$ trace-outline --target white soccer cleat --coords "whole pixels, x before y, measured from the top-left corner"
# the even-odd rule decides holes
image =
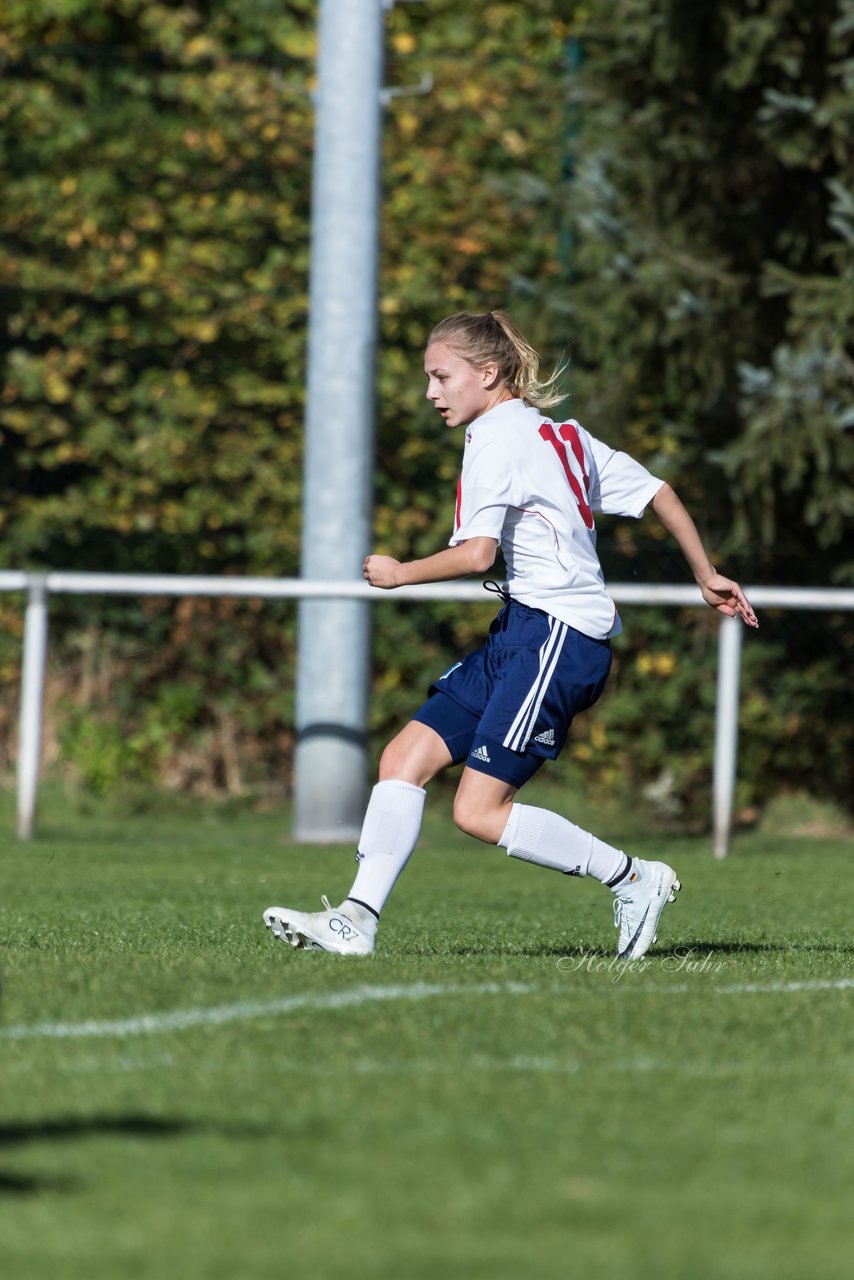
[[[641,958],[655,941],[658,922],[665,906],[674,901],[681,884],[672,868],[662,862],[648,862],[634,857],[630,876],[614,890],[614,923],[620,931],[617,947],[617,958],[630,960]]]
[[[332,953],[363,956],[372,954],[374,947],[374,939],[345,914],[341,908],[332,908],[325,895],[322,899],[324,910],[316,913],[301,912],[282,907],[270,907],[262,913],[265,924],[275,936],[288,943],[296,949],[320,950]]]

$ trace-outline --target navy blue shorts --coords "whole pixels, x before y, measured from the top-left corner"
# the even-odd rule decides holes
[[[456,664],[430,687],[428,699],[412,718],[432,728],[444,739],[455,764],[464,761],[468,766],[519,787],[534,775],[545,760],[556,758],[564,746],[573,717],[594,704],[603,691],[611,665],[610,641],[593,639],[539,610],[511,600],[494,619],[485,645]]]

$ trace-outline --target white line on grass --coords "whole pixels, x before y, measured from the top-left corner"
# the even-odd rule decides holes
[[[653,984],[646,984],[640,988],[633,988],[628,984],[624,985],[626,990],[640,990],[646,995],[674,995],[701,990],[718,995],[766,994],[790,994],[800,992],[815,992],[829,990],[847,990],[854,989],[854,978],[843,978],[823,980],[783,981],[760,983],[737,983],[728,985],[706,986],[701,979],[668,986]]]
[[[99,1021],[91,1020],[75,1023],[52,1022],[13,1026],[0,1030],[0,1042],[40,1038],[67,1039],[122,1037],[172,1031],[181,1031],[203,1026],[215,1026],[307,1009],[319,1011],[352,1007],[368,1003],[399,1000],[421,1000],[432,997],[462,995],[519,994],[533,990],[529,985],[514,983],[488,983],[466,986],[418,983],[406,986],[360,986],[333,993],[306,993],[263,1001],[243,1001],[231,1004],[136,1016],[131,1018]]]
[[[54,1039],[119,1038],[221,1025],[303,1010],[322,1011],[353,1007],[373,1002],[404,1000],[416,1001],[435,997],[465,995],[519,995],[546,988],[515,982],[463,985],[417,983],[409,985],[360,986],[332,993],[306,993],[263,1001],[242,1001],[231,1004],[144,1015],[123,1019],[71,1023],[49,1022],[0,1028],[0,1043],[33,1039]],[[644,985],[643,994],[673,995],[699,989],[716,994],[777,994],[854,989],[854,978],[760,983],[745,983],[708,987],[696,982],[667,986]],[[628,981],[622,989],[633,990]]]
[[[717,988],[721,993],[732,994],[759,993],[792,993],[804,991],[810,992],[824,990],[846,990],[854,988],[854,978],[839,978],[841,979],[813,980],[762,983],[743,983]]]

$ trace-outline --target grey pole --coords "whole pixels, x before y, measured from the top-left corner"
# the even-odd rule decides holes
[[[731,837],[735,788],[737,755],[742,624],[739,617],[724,617],[720,622],[716,709],[716,731],[713,783],[714,857],[721,858],[727,855]]]
[[[34,832],[40,767],[42,710],[48,630],[46,574],[30,574],[29,578],[28,595],[25,617],[18,755],[18,810],[17,833],[22,840],[29,840]]]
[[[301,574],[304,578],[335,581],[359,579],[371,532],[380,178],[383,0],[320,0],[310,272],[310,297]],[[354,839],[359,834],[364,807],[368,759],[366,734],[370,648],[370,603],[330,598],[300,602],[297,676],[294,835],[299,840],[318,843]]]

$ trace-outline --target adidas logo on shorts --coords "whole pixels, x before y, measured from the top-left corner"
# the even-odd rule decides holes
[[[473,750],[471,754],[473,759],[476,759],[486,763],[491,763],[491,760],[485,745],[481,745]]]
[[[536,736],[533,740],[538,743],[551,746],[555,745],[554,729],[550,728]]]

